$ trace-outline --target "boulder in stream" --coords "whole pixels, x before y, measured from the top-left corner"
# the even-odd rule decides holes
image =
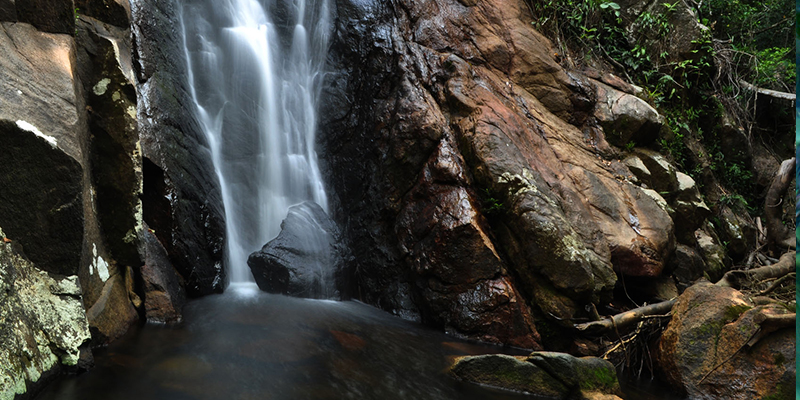
[[[318,204],[308,201],[290,207],[286,219],[282,222],[280,235],[264,245],[262,249],[251,254],[248,259],[248,264],[259,288],[264,291],[298,297],[319,298],[334,298],[339,296],[334,284],[337,257],[340,252],[338,243],[339,233],[335,224]]]
[[[594,357],[586,357],[578,358],[565,353],[547,352],[534,352],[527,356],[513,356],[498,354],[458,357],[449,370],[459,379],[503,389],[526,392],[538,396],[557,399],[619,399],[621,392],[614,367],[609,361]]]

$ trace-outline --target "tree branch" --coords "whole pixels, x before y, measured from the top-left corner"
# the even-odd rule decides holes
[[[775,98],[779,99],[795,101],[796,99],[796,95],[791,93],[786,93],[768,89],[760,88],[754,85],[743,80],[739,80],[739,83],[748,90],[756,92],[757,94]]]

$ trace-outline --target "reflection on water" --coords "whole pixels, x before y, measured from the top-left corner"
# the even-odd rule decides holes
[[[185,322],[176,326],[149,325],[135,330],[117,344],[96,354],[96,368],[86,374],[61,380],[46,388],[39,399],[367,399],[518,399],[531,397],[518,394],[499,392],[455,381],[444,373],[450,358],[461,355],[502,352],[501,348],[465,342],[402,320],[360,303],[296,299],[259,292],[251,285],[232,286],[226,295],[208,297],[190,302],[185,309]]]
[[[361,303],[299,299],[260,292],[254,284],[233,284],[223,296],[211,296],[190,302],[184,310],[185,322],[175,326],[149,325],[135,329],[119,342],[107,349],[95,351],[96,368],[80,376],[65,378],[47,387],[38,399],[92,400],[159,399],[181,400],[186,399],[362,399],[366,400],[419,399],[462,399],[471,400],[536,399],[532,396],[503,392],[459,382],[449,377],[445,371],[454,356],[499,353],[522,355],[525,351],[466,342],[400,319]],[[628,385],[626,400],[670,400],[681,398],[668,395],[664,389],[643,381]]]

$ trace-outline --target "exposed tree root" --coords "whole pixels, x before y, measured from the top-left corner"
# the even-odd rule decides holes
[[[726,272],[722,279],[716,283],[716,285],[726,287],[741,288],[744,283],[750,281],[762,281],[768,279],[780,278],[795,271],[796,267],[794,250],[782,255],[778,262],[774,264],[749,270],[733,270]]]
[[[574,325],[578,331],[591,335],[601,335],[612,331],[626,328],[634,325],[650,316],[668,314],[677,300],[670,300],[637,308],[597,321],[593,321]],[[741,288],[746,282],[758,282],[770,279],[781,278],[795,271],[795,252],[791,251],[784,254],[777,263],[770,265],[745,271],[741,270],[728,271],[715,285],[726,287]]]
[[[674,306],[676,299],[666,301],[641,307],[618,314],[609,318],[575,325],[575,328],[582,332],[589,334],[600,334],[611,331],[613,329],[623,329],[639,322],[647,316],[660,315],[667,314]]]
[[[794,232],[782,223],[783,209],[782,204],[782,200],[792,181],[794,174],[796,162],[795,158],[783,161],[767,192],[765,203],[765,210],[764,215],[767,232],[767,243],[772,247],[787,249],[796,249],[796,242]]]

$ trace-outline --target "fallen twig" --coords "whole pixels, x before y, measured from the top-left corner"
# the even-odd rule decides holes
[[[757,295],[762,296],[769,294],[777,288],[787,280],[791,278],[795,278],[796,277],[796,273],[792,272],[780,278],[779,278],[774,282],[766,289],[758,293]]]

